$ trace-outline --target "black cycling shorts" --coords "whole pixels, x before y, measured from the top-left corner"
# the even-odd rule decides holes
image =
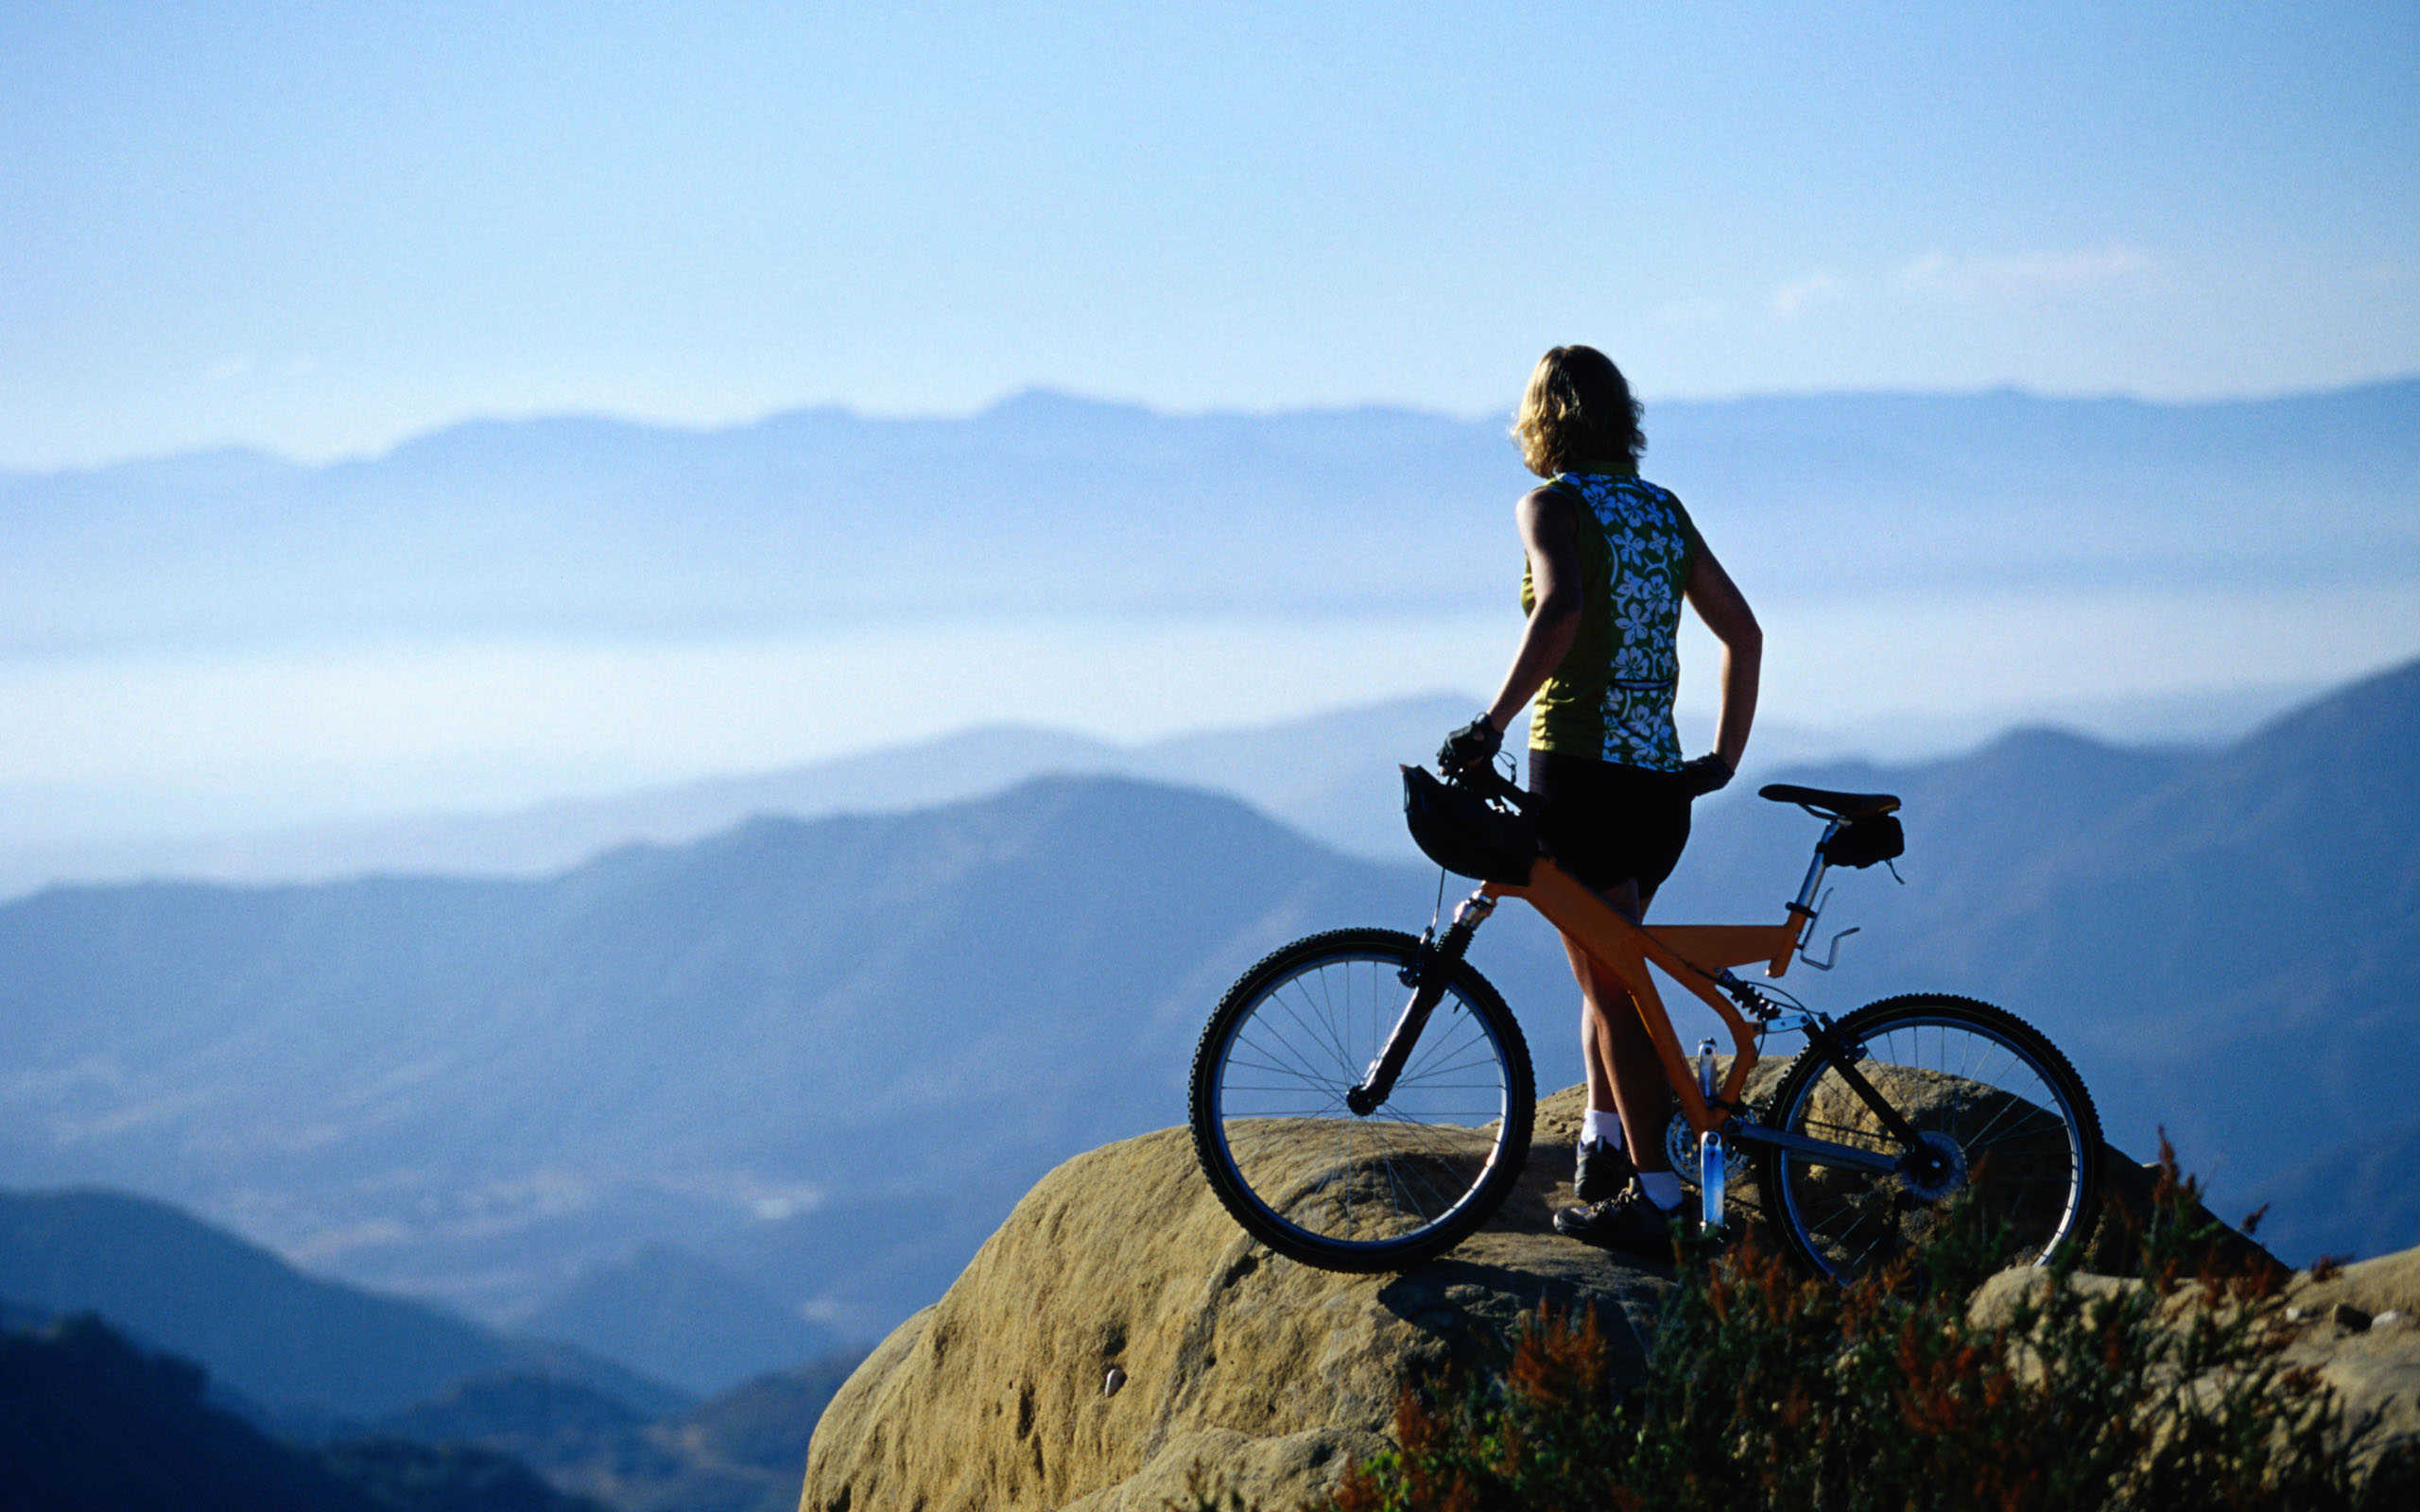
[[[1558,864],[1592,889],[1601,891],[1631,878],[1637,882],[1643,902],[1673,870],[1689,836],[1691,805],[1680,773],[1656,771],[1567,753],[1530,748],[1528,790],[1540,800],[1535,806],[1542,837]]]

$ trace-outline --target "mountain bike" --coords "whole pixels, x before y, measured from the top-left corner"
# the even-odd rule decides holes
[[[1721,1231],[1730,1182],[1753,1166],[1763,1215],[1776,1246],[1812,1274],[1847,1282],[1910,1249],[1958,1202],[1976,1206],[2011,1264],[2046,1263],[2086,1234],[2096,1209],[2100,1135],[2092,1098],[2064,1054],[2014,1014],[1962,996],[1892,996],[1834,1020],[1773,987],[1795,957],[1828,971],[1845,930],[1820,961],[1811,954],[1829,867],[1885,864],[1904,850],[1896,796],[1771,784],[1759,796],[1800,807],[1824,822],[1809,865],[1782,921],[1754,925],[1641,925],[1621,915],[1555,863],[1538,843],[1526,795],[1491,768],[1439,781],[1421,768],[1403,768],[1413,838],[1445,868],[1480,881],[1442,931],[1340,930],[1310,936],[1270,954],[1228,989],[1200,1038],[1190,1078],[1190,1128],[1202,1171],[1230,1214],[1271,1250],[1322,1269],[1361,1272],[1409,1268],[1459,1244],[1493,1216],[1519,1179],[1530,1147],[1536,1097],[1522,1031],[1501,996],[1464,958],[1474,934],[1507,896],[1528,902],[1628,987],[1678,1105],[1666,1140],[1674,1169],[1697,1186],[1703,1228]],[[1733,1040],[1726,1064],[1710,1039],[1685,1055],[1650,966],[1713,1008]],[[1766,1039],[1793,1032],[1805,1046],[1757,1105],[1745,1092]],[[1767,981],[1753,983],[1733,969],[1758,964]]]

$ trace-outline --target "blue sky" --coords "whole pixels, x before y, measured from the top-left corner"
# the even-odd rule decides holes
[[[1613,351],[1648,399],[1850,388],[2027,388],[2181,398],[2274,393],[2420,371],[2420,6],[1056,6],[0,4],[0,470],[73,467],[232,442],[310,459],[370,452],[462,418],[589,411],[709,426],[818,403],[880,413],[966,413],[1035,385],[1180,410],[1400,403],[1468,416],[1504,413],[1544,346],[1584,339]],[[991,719],[1031,719],[1128,739],[1436,689],[1493,686],[1512,626],[1438,622],[964,624],[728,644],[391,644],[0,659],[0,846],[132,832],[232,833],[325,816],[512,803],[803,759],[913,735]],[[2248,709],[2412,654],[2413,584],[2360,599],[2311,590],[2235,602],[2067,593],[1961,603],[1767,602],[1769,725],[1854,729],[1842,747],[1901,754],[2051,716],[2127,738],[2167,737],[2148,710]],[[894,690],[936,667],[985,670],[905,713]]]
[[[2420,369],[2420,9],[2393,6],[1218,7],[6,5],[0,30],[0,466],[50,468],[232,440],[309,457],[364,450],[466,415],[594,409],[706,424],[822,401],[885,412],[960,412],[1034,384],[1185,409],[1394,401],[1470,414],[1503,409],[1540,347],[1582,338],[1614,350],[1650,397],[1838,387],[1994,386],[2182,396],[2274,392]]]

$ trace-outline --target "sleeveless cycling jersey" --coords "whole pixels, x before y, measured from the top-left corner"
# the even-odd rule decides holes
[[[1672,713],[1678,676],[1676,638],[1684,588],[1703,544],[1685,510],[1671,492],[1629,473],[1592,463],[1550,482],[1574,501],[1582,586],[1581,621],[1569,652],[1535,698],[1530,747],[1659,771],[1678,770],[1683,762]],[[1525,615],[1534,608],[1534,588],[1525,563],[1520,600]]]

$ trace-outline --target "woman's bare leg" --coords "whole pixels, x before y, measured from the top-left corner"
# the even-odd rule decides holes
[[[1564,943],[1582,996],[1581,1033],[1589,1108],[1615,1108],[1619,1113],[1632,1162],[1641,1171],[1668,1171],[1663,1139],[1671,1099],[1659,1057],[1627,988],[1615,974],[1599,967],[1578,944],[1566,936]],[[1635,922],[1645,911],[1635,880],[1627,880],[1600,893],[1608,903]]]
[[[1586,1107],[1592,1109],[1618,1109],[1611,1072],[1610,1045],[1599,1031],[1602,1015],[1596,1005],[1597,975],[1592,960],[1568,936],[1564,940],[1573,972],[1581,989],[1580,1036],[1586,1087]]]
[[[1641,1172],[1668,1171],[1663,1140],[1669,1118],[1672,1096],[1656,1049],[1627,989],[1611,974],[1589,963],[1598,980],[1595,992],[1583,995],[1607,1065],[1608,1076],[1634,1165]]]

